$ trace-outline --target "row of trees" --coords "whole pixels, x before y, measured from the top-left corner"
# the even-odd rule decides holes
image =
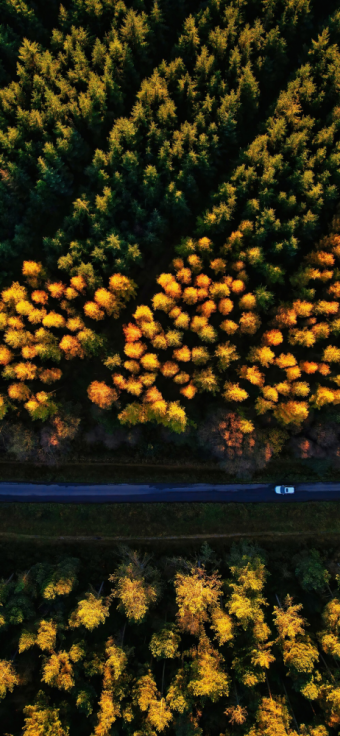
[[[234,733],[269,736],[285,735],[326,736],[337,731],[340,721],[338,665],[340,654],[339,629],[340,611],[338,563],[329,561],[330,574],[318,550],[305,551],[293,557],[293,571],[281,579],[271,580],[263,551],[245,542],[233,547],[222,561],[205,542],[199,554],[189,558],[161,558],[156,566],[151,557],[122,547],[112,576],[89,588],[78,560],[69,557],[56,565],[40,563],[1,582],[0,634],[2,642],[0,669],[1,726],[13,735],[69,736],[109,736],[114,733],[138,734],[181,733],[192,735]]]
[[[271,413],[282,426],[297,425],[308,419],[310,408],[319,409],[326,405],[340,403],[340,377],[338,370],[340,351],[336,343],[340,331],[339,308],[340,287],[338,262],[340,257],[340,236],[332,231],[305,255],[285,291],[285,298],[276,306],[274,293],[260,286],[251,291],[247,290],[251,284],[251,257],[246,249],[238,253],[240,259],[234,260],[228,243],[221,248],[220,257],[215,257],[212,241],[205,237],[196,241],[186,238],[177,249],[180,257],[174,259],[171,273],[162,273],[157,280],[163,290],[152,298],[153,311],[146,305],[138,305],[133,321],[124,326],[126,361],[117,358],[125,372],[115,372],[112,377],[116,389],[141,398],[128,405],[119,416],[120,422],[134,424],[148,420],[167,421],[168,406],[161,389],[171,380],[187,400],[192,400],[197,393],[221,394],[228,404],[249,406],[251,414],[240,421],[240,429],[245,434],[255,431],[251,416]],[[89,397],[104,409],[111,405],[106,398],[106,384],[95,382],[89,389]],[[232,234],[241,244],[252,223],[243,220],[240,230]],[[179,429],[185,429],[185,419],[181,420],[178,405]],[[337,230],[340,221],[335,216],[332,229]],[[164,316],[158,322],[154,315],[157,310]],[[221,343],[223,332],[228,339]]]
[[[203,393],[218,398],[221,394],[229,409],[230,422],[234,422],[261,468],[275,452],[267,437],[258,453],[256,418],[273,415],[277,426],[299,428],[310,419],[310,412],[340,404],[339,348],[336,343],[340,331],[339,308],[340,287],[338,262],[340,254],[339,217],[334,216],[329,236],[324,237],[304,256],[286,288],[286,299],[275,304],[275,293],[262,286],[248,291],[252,264],[247,250],[238,252],[238,260],[234,260],[229,244],[222,246],[217,258],[212,241],[205,236],[197,241],[186,237],[177,248],[178,256],[173,260],[171,272],[162,274],[156,279],[163,290],[152,297],[152,308],[139,303],[131,321],[112,339],[112,327],[129,301],[137,296],[136,284],[123,274],[110,276],[108,287],[98,287],[93,270],[83,267],[66,283],[49,279],[41,263],[26,260],[22,268],[27,287],[16,282],[2,292],[0,307],[0,327],[4,334],[0,350],[3,380],[12,381],[0,397],[2,420],[10,409],[17,411],[23,405],[33,419],[45,421],[59,411],[52,392],[39,390],[38,381],[48,385],[61,380],[64,365],[87,358],[91,372],[99,365],[102,371],[113,370],[111,387],[106,380],[93,380],[86,386],[89,399],[102,410],[113,409],[119,422],[131,426],[151,421],[160,423],[176,432],[184,432],[191,423],[179,397],[189,404]],[[233,238],[242,242],[252,224],[244,220]],[[227,418],[222,410],[210,426],[213,435]],[[117,336],[124,348],[116,353]],[[236,433],[233,458],[238,459]],[[86,324],[96,323],[96,331]],[[275,443],[281,432],[275,432]]]

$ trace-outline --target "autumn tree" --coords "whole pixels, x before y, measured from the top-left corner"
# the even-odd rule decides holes
[[[112,598],[118,598],[120,610],[124,611],[128,619],[140,624],[144,619],[149,609],[150,605],[156,601],[160,594],[159,576],[157,570],[150,564],[151,560],[150,556],[146,554],[141,558],[137,552],[131,552],[124,548],[122,552],[123,559],[116,572],[110,576],[109,580],[115,584],[111,594]]]
[[[280,646],[283,656],[283,660],[294,683],[294,687],[304,695],[308,699],[313,700],[318,697],[318,673],[315,669],[315,665],[319,658],[318,649],[312,641],[310,636],[305,633],[305,626],[307,622],[300,616],[301,604],[293,605],[293,601],[291,596],[287,595],[282,606],[275,606],[273,610],[274,620],[278,633],[277,641]]]
[[[220,576],[216,573],[208,574],[203,566],[201,567],[192,567],[187,573],[177,572],[175,576],[174,583],[176,595],[177,611],[177,619],[179,629],[197,635],[203,622],[207,621],[209,612],[217,607],[221,594],[221,585]]]

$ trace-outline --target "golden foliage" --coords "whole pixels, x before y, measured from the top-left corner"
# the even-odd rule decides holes
[[[173,308],[175,304],[174,300],[163,293],[158,293],[152,298],[153,310],[160,310],[166,313],[170,312]]]
[[[259,362],[262,366],[267,367],[274,362],[275,358],[275,354],[268,345],[263,347],[252,347],[249,353],[247,359],[252,362]]]
[[[73,316],[75,317],[71,317],[67,320],[66,327],[72,332],[74,332],[82,330],[85,326],[83,321],[81,317],[79,316]]]
[[[224,398],[228,401],[232,401],[241,402],[245,400],[249,395],[244,389],[240,388],[239,384],[237,383],[226,382],[224,386]]]
[[[24,381],[25,380],[34,380],[37,375],[37,366],[29,362],[19,363],[13,366],[13,369],[18,380]]]
[[[33,289],[38,285],[39,278],[43,275],[43,269],[42,264],[32,261],[23,261],[22,273],[26,280]]]
[[[69,627],[74,628],[84,626],[87,630],[92,631],[101,624],[105,623],[105,619],[109,616],[109,606],[104,603],[102,598],[98,598],[92,593],[87,593],[84,599],[78,602],[77,608],[71,615],[69,621]]]
[[[322,359],[323,361],[332,362],[340,362],[340,349],[335,346],[330,345],[325,348]]]
[[[19,684],[19,680],[16,674],[14,666],[12,661],[1,659],[0,662],[0,699],[3,699],[6,695],[7,691],[13,692],[14,686]]]
[[[190,284],[192,279],[192,274],[190,268],[182,268],[177,272],[176,277],[176,279],[181,283],[186,284]]]
[[[169,361],[166,361],[161,367],[161,371],[164,376],[168,378],[170,378],[174,376],[179,371],[179,367],[177,363]]]
[[[183,335],[183,333],[177,330],[168,330],[166,334],[166,345],[170,347],[180,347],[182,343]]]
[[[8,365],[13,358],[14,357],[12,352],[6,346],[2,345],[0,345],[0,365],[4,365],[4,366]]]
[[[271,345],[276,346],[282,343],[283,341],[283,336],[281,331],[277,329],[273,329],[264,333],[262,337],[262,341],[265,345],[269,346]]]
[[[65,353],[66,359],[72,359],[76,357],[84,358],[84,352],[80,342],[77,338],[71,335],[64,335],[62,339],[59,344],[60,349]]]
[[[281,306],[277,310],[275,318],[275,322],[279,328],[290,327],[295,326],[297,321],[297,317],[296,312],[293,308]]]
[[[299,367],[298,366],[294,366],[292,367],[288,367],[286,370],[286,375],[288,380],[290,381],[294,381],[301,376],[301,371]]]
[[[50,369],[43,369],[39,371],[39,378],[42,382],[46,384],[50,384],[60,379],[62,375],[62,371],[59,369],[54,367]]]
[[[168,345],[167,338],[164,334],[157,334],[152,341],[152,345],[156,350],[167,349]]]
[[[290,353],[287,354],[281,353],[276,359],[275,361],[276,365],[282,369],[285,369],[289,367],[295,366],[297,362],[295,357]]]
[[[16,303],[15,308],[17,313],[24,316],[28,316],[33,310],[34,308],[32,304],[28,301],[26,300],[20,300],[20,301]]]
[[[190,349],[186,346],[177,349],[173,351],[173,357],[176,361],[183,362],[189,362],[191,359],[191,353]]]
[[[239,328],[238,324],[231,320],[224,320],[220,325],[220,329],[224,330],[227,334],[234,334]]]
[[[210,264],[211,269],[217,274],[220,273],[225,273],[226,269],[226,261],[220,258],[216,258],[211,261]]]
[[[66,300],[72,301],[74,299],[78,296],[78,294],[77,290],[71,287],[67,287],[65,290],[65,294]]]
[[[239,370],[239,374],[240,378],[248,380],[251,383],[260,387],[263,386],[264,380],[264,375],[257,366],[249,366],[243,365]]]
[[[194,374],[193,381],[195,385],[199,391],[205,391],[213,393],[213,394],[217,392],[219,388],[219,382],[211,367],[209,367],[200,371],[196,371]]]
[[[229,341],[219,345],[215,352],[215,355],[218,360],[218,366],[221,370],[225,370],[229,366],[231,362],[239,359],[239,355],[236,350],[235,346],[231,345]]]
[[[54,282],[56,283],[51,283],[47,284],[47,287],[50,293],[53,298],[60,299],[63,297],[65,290],[65,285],[61,282]]]
[[[229,314],[233,309],[234,305],[231,299],[226,298],[222,298],[224,299],[221,299],[218,305],[218,310],[225,316]]]
[[[41,619],[40,621],[36,638],[36,643],[42,651],[51,651],[54,649],[56,642],[57,628],[57,624],[52,620],[47,620]]]
[[[104,311],[100,309],[97,303],[92,301],[88,301],[84,306],[84,311],[86,316],[97,321],[104,319],[105,315]]]
[[[194,287],[188,287],[184,289],[183,294],[183,301],[189,305],[192,305],[196,303],[198,299],[198,292],[196,288]]]
[[[212,313],[216,312],[217,307],[215,303],[211,300],[207,300],[202,304],[197,307],[197,312],[209,319]]]
[[[286,425],[292,423],[299,424],[303,421],[308,417],[308,406],[306,402],[289,401],[285,403],[280,403],[276,406],[274,410],[274,414],[278,421]]]
[[[302,371],[308,373],[306,374],[311,374],[315,373],[318,369],[318,364],[312,361],[300,361],[299,366]]]
[[[301,300],[295,300],[292,305],[293,309],[298,316],[305,318],[310,317],[310,316],[313,312],[313,304],[309,302]]]
[[[176,318],[174,322],[175,327],[182,329],[188,329],[190,323],[190,319],[189,314],[185,312],[181,312]]]
[[[61,315],[57,313],[52,311],[45,316],[42,321],[43,325],[48,328],[52,327],[59,328],[64,328],[66,324],[65,318]]]
[[[31,298],[35,303],[44,305],[47,303],[48,299],[48,294],[46,291],[42,290],[36,290],[32,292],[31,297]]]
[[[143,389],[143,385],[139,379],[134,377],[133,375],[126,380],[125,385],[125,390],[129,393],[134,394],[132,395],[138,396],[142,393]]]
[[[136,310],[133,316],[137,322],[153,322],[153,314],[149,307],[145,305],[139,305]]]
[[[125,302],[132,298],[136,296],[136,284],[132,280],[125,276],[121,274],[117,273],[110,277],[109,282],[109,287],[111,292],[116,296],[120,297]]]
[[[239,303],[239,307],[242,309],[248,310],[252,310],[256,308],[257,301],[255,295],[251,293],[247,293],[240,298]]]
[[[215,329],[212,325],[206,324],[198,331],[199,338],[204,342],[212,343],[217,341],[218,336],[217,332]]]
[[[139,360],[145,352],[147,348],[145,344],[141,342],[135,341],[137,342],[129,342],[125,344],[124,349],[125,354],[130,358],[135,360]]]
[[[119,314],[119,310],[117,302],[115,298],[112,293],[108,290],[104,288],[101,288],[96,290],[94,297],[94,299],[98,306],[105,310],[108,315],[115,313]]]
[[[210,358],[210,355],[208,349],[202,346],[198,347],[194,347],[192,350],[192,361],[196,364],[198,365],[207,363]]]
[[[190,399],[194,398],[195,394],[197,393],[197,389],[193,383],[190,383],[185,386],[184,386],[180,389],[180,393],[186,397],[184,398]]]
[[[21,317],[14,315],[16,316],[9,317],[8,320],[8,326],[16,330],[20,330],[24,328],[24,323]]]
[[[27,401],[31,395],[31,391],[27,385],[22,383],[14,383],[8,386],[8,394],[11,399],[19,401]]]
[[[129,325],[124,325],[123,328],[124,333],[126,342],[135,342],[139,340],[142,335],[140,328],[136,325],[132,323],[127,324]]]
[[[190,375],[186,373],[183,371],[180,372],[176,374],[174,378],[174,382],[180,385],[187,383],[190,379]]]
[[[239,321],[241,333],[254,334],[258,330],[261,325],[261,320],[258,315],[251,312],[243,312],[241,316]]]
[[[22,357],[26,359],[27,360],[34,358],[37,354],[37,350],[35,345],[27,345],[22,347],[21,351]]]
[[[207,621],[209,612],[212,608],[216,608],[222,595],[220,575],[215,572],[209,575],[203,566],[198,568],[193,566],[190,573],[185,573],[177,572],[174,579],[174,583],[176,595],[177,612],[176,617],[178,624],[180,630],[192,634],[197,635],[200,629],[202,623]]]
[[[314,309],[316,314],[320,314],[333,315],[338,313],[339,305],[339,303],[335,301],[331,301],[321,300],[315,304]]]
[[[125,369],[136,375],[141,372],[140,371],[140,366],[138,362],[134,360],[128,360],[130,361],[125,361],[123,365]]]
[[[27,291],[25,287],[19,284],[19,282],[13,282],[10,287],[2,291],[1,296],[4,303],[9,306],[15,306],[19,302],[23,300],[27,301]]]
[[[232,282],[231,287],[232,292],[236,294],[242,293],[245,289],[245,285],[243,281],[239,279],[237,279]]]
[[[141,358],[141,363],[143,367],[145,370],[154,371],[159,369],[160,365],[160,363],[156,354],[150,353],[145,353]]]
[[[87,390],[88,395],[91,401],[96,404],[103,409],[110,409],[113,403],[117,398],[117,394],[115,390],[106,385],[105,382],[93,381],[90,385]]]
[[[195,286],[199,288],[208,289],[210,285],[212,280],[211,279],[208,275],[204,274],[200,274],[196,276],[194,283]]]
[[[86,282],[83,276],[82,275],[78,275],[71,278],[70,283],[71,287],[81,293],[83,293],[87,286]]]

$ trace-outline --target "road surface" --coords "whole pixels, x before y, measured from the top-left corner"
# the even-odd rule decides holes
[[[0,502],[25,502],[96,503],[145,502],[149,503],[160,502],[264,502],[289,503],[309,501],[340,501],[340,483],[295,483],[295,494],[283,496],[275,494],[275,483],[223,484],[183,484],[177,483],[169,484],[163,483],[151,484],[104,484],[100,485],[75,483],[46,484],[32,483],[11,483],[1,482],[0,487]]]

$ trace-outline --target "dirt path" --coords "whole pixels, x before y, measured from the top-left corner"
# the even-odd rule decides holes
[[[21,534],[6,532],[0,532],[0,539],[25,540],[39,540],[55,542],[61,541],[70,542],[91,542],[96,541],[116,543],[117,542],[134,542],[186,540],[226,539],[250,537],[306,537],[340,536],[340,531],[318,531],[312,530],[308,532],[282,532],[278,531],[256,532],[243,532],[220,534],[173,535],[171,536],[145,536],[141,537],[131,536],[108,537],[102,536],[84,536],[80,535],[76,536],[52,536]]]

